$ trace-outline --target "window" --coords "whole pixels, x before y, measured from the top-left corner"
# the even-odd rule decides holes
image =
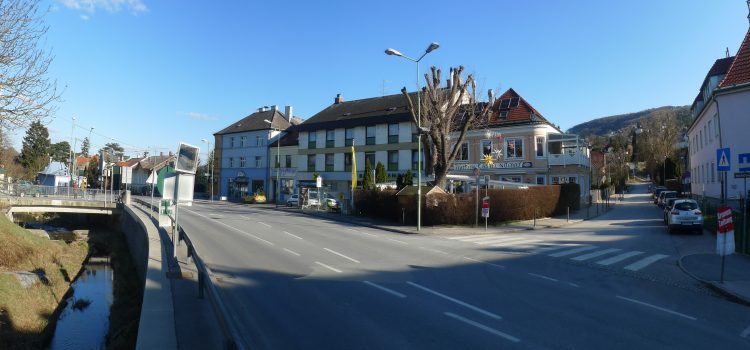
[[[246,166],[246,158],[244,157],[240,157],[239,160],[239,164],[240,168],[245,168]]]
[[[376,127],[374,126],[367,126],[366,129],[366,145],[374,145],[376,141],[376,136],[375,138],[376,132]]]
[[[718,115],[714,115],[715,124],[714,122],[715,128],[715,136],[718,140],[720,133],[720,125],[718,119]]]
[[[389,151],[388,154],[388,161],[387,170],[390,171],[398,171],[399,153],[398,151]]]
[[[229,159],[228,157],[228,166],[229,168],[233,168],[234,166],[234,158],[230,157]]]
[[[261,147],[263,146],[263,142],[261,137],[260,136],[256,136],[256,143],[255,141],[256,147]]]
[[[373,152],[368,152],[366,153],[365,154],[365,163],[369,163],[374,170],[375,164],[375,153]],[[363,168],[364,170],[364,165]]]
[[[326,172],[330,172],[334,171],[334,154],[330,153],[326,154],[325,155],[325,170]]]
[[[255,167],[257,168],[261,168],[262,166],[262,157],[260,156],[255,156]]]
[[[388,124],[388,142],[389,144],[398,143],[399,128],[399,124],[395,123],[390,123],[392,124]]]
[[[536,183],[539,185],[545,185],[545,176],[538,176],[540,175],[536,176]]]
[[[292,167],[292,155],[286,155],[285,158],[285,167],[290,168]]]
[[[281,159],[279,155],[271,155],[271,159],[273,159],[275,168],[279,168],[280,166],[280,159]]]
[[[716,182],[715,171],[715,166],[714,162],[711,162],[711,182],[714,183]]]
[[[499,120],[507,120],[508,111],[500,111],[498,117]]]
[[[544,149],[545,137],[537,137],[535,138],[536,142],[536,157],[539,158],[544,157]]]
[[[335,131],[333,130],[326,130],[326,148],[331,148],[335,146]]]
[[[569,176],[571,177],[568,177],[568,181],[566,182],[571,183],[577,183],[577,177],[573,176]]]
[[[235,137],[233,136],[231,137],[230,138],[230,148],[234,148],[235,146]]]
[[[419,156],[418,158],[419,152],[416,150],[412,150],[412,158],[411,156],[412,164],[412,170],[414,171],[418,171],[419,166],[418,164]]]
[[[500,180],[502,181],[517,182],[519,183],[523,181],[520,180],[522,180],[520,176],[502,176]]]
[[[457,153],[456,161],[468,161],[469,159],[469,142],[465,142],[461,144],[460,149],[458,155]]]
[[[345,146],[351,146],[353,145],[354,133],[354,129],[352,128],[349,128],[345,129]]]
[[[560,184],[560,177],[558,176],[551,176],[551,184],[556,184],[554,185]]]
[[[352,169],[352,153],[350,152],[345,152],[344,155],[344,170],[347,171],[351,171]]]
[[[308,148],[311,149],[315,149],[316,147],[317,136],[317,132],[315,131],[310,131],[308,134]]]
[[[712,126],[712,122],[710,119],[708,122],[708,132],[709,142],[712,142],[713,140]]]
[[[240,139],[240,147],[245,147],[246,145],[246,136],[241,136]]]
[[[316,163],[316,156],[313,154],[311,154],[307,156],[307,168],[308,172],[310,172],[315,171]]]
[[[704,145],[707,145],[708,143],[708,136],[709,136],[707,131],[707,127],[705,124],[703,127],[703,132],[706,136],[705,141],[704,139],[705,143]]]
[[[523,140],[520,138],[510,138],[506,140],[506,158],[510,158],[523,159]]]
[[[492,156],[492,140],[481,140],[480,145],[480,150],[483,157],[490,156]]]
[[[701,150],[704,144],[703,143],[703,134],[702,130],[700,131],[699,132],[699,143]]]

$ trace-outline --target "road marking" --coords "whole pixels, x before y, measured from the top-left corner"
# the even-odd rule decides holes
[[[298,253],[293,251],[286,248],[283,248],[283,250],[297,256],[302,256]]]
[[[360,263],[361,262],[357,260],[347,256],[341,253],[335,251],[328,248],[322,248],[325,250],[329,252],[344,258],[348,260],[352,261],[356,263]]]
[[[401,298],[406,298],[406,295],[403,294],[388,288],[384,287],[372,282],[368,281],[363,281],[363,283],[391,294]]]
[[[630,251],[632,252],[627,252],[607,259],[596,262],[597,264],[607,266],[621,261],[637,255],[643,254],[643,252],[637,251]]]
[[[342,273],[342,271],[338,269],[332,267],[328,265],[316,261],[315,263],[321,266],[338,273]]]
[[[425,247],[421,246],[418,248],[425,250],[441,254],[446,255],[450,255],[449,253],[439,250]]]
[[[687,315],[674,311],[661,307],[651,304],[647,303],[637,300],[625,297],[620,296],[616,296],[617,298],[628,301],[645,306],[649,307],[668,313],[689,319],[695,321],[697,320],[697,318]]]
[[[493,234],[482,234],[478,235],[474,235],[454,236],[450,236],[445,238],[456,240],[462,240],[472,238],[484,237],[491,236],[497,236]]]
[[[303,238],[301,237],[286,231],[284,231],[282,232],[288,235],[292,236],[298,239],[303,240]]]
[[[533,273],[528,273],[529,275],[543,279],[555,282],[558,282],[558,280],[553,278],[542,275],[537,274]]]
[[[353,232],[359,232],[359,231],[354,229],[348,228],[345,229]]]
[[[630,270],[633,271],[637,271],[655,262],[664,258],[668,257],[668,255],[659,254],[655,254],[653,255],[642,259],[634,263],[624,267],[624,269]]]
[[[528,251],[531,253],[540,253],[567,248],[577,246],[580,244],[559,244],[555,245],[549,244],[544,244],[547,246]]]
[[[513,246],[518,245],[522,245],[539,242],[541,241],[537,239],[525,239],[523,240],[516,241],[501,243],[496,244],[492,244],[489,246],[494,247]]]
[[[580,286],[574,283],[570,282],[567,284],[573,287],[580,287]]]
[[[749,338],[747,337],[750,336],[750,326],[749,326],[741,333],[741,337],[745,338]]]
[[[492,263],[484,261],[471,258],[467,257],[463,257],[463,259],[471,261],[485,264],[493,266],[499,268],[503,269],[507,268],[505,266]]]
[[[472,305],[451,297],[418,284],[410,281],[407,281],[406,283],[423,290],[445,299],[485,315],[495,319],[501,320],[501,317],[493,313]]]
[[[549,256],[554,257],[561,257],[575,254],[589,250],[595,249],[598,247],[594,246],[583,246],[585,247],[580,247],[568,250],[564,250],[564,251],[551,254],[549,254]]]
[[[520,342],[520,339],[500,331],[496,330],[484,325],[474,321],[468,319],[450,312],[444,312],[445,315],[460,321],[478,328],[509,340],[513,342]]]
[[[617,252],[621,250],[622,249],[613,248],[609,248],[611,249],[606,249],[599,251],[583,255],[576,257],[570,259],[578,261],[583,261],[591,259],[597,257],[611,253]]]
[[[276,245],[275,244],[271,242],[261,238],[251,233],[243,231],[220,221],[217,221],[211,220],[212,222],[217,223],[231,229],[241,233],[246,234],[256,239],[266,243],[272,246]],[[186,211],[191,212],[199,216],[208,219],[211,219],[197,212],[186,209],[185,208]]]
[[[398,242],[398,243],[408,245],[408,243],[406,242],[391,238],[386,238],[391,241]]]
[[[519,236],[498,236],[497,235],[490,237],[485,237],[461,240],[465,242],[470,242],[480,244],[487,244],[493,242],[511,241],[516,240],[524,239],[527,237]]]
[[[263,222],[258,221],[258,223],[263,225],[269,228],[273,227],[272,226]]]

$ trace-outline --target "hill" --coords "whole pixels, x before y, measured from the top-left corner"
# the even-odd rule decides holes
[[[613,131],[617,131],[627,127],[631,127],[638,123],[654,117],[657,115],[666,113],[675,115],[680,126],[688,126],[692,120],[690,110],[690,106],[665,106],[654,108],[632,113],[602,117],[574,126],[568,130],[568,132],[587,137],[591,135],[605,135]]]

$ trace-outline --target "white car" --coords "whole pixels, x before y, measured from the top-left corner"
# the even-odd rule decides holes
[[[299,195],[297,194],[293,194],[286,200],[286,204],[289,206],[298,206],[299,204]]]
[[[695,200],[689,199],[679,199],[674,201],[671,211],[668,213],[667,220],[668,229],[670,233],[677,229],[685,229],[694,230],[702,234],[703,226],[703,218],[702,213],[699,209],[698,204]]]

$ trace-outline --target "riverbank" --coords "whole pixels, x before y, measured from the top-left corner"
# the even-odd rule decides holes
[[[56,317],[55,311],[60,303],[65,300],[71,282],[77,276],[81,269],[89,250],[87,242],[77,241],[66,243],[62,241],[54,241],[35,235],[11,222],[5,215],[0,215],[0,280],[0,349],[41,349],[51,336],[52,329],[49,325]]]

